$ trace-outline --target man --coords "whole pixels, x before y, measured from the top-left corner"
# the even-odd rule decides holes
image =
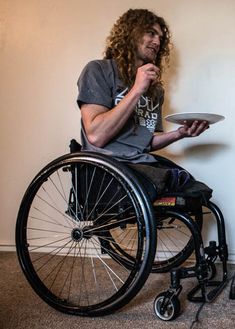
[[[79,93],[78,98],[78,104],[81,110],[82,126],[81,138],[83,150],[93,151],[109,155],[121,161],[138,164],[147,164],[152,165],[157,163],[157,158],[149,152],[160,149],[183,138],[198,136],[208,128],[208,123],[195,121],[189,125],[187,123],[176,130],[169,132],[162,132],[162,106],[164,99],[164,91],[161,80],[163,68],[169,57],[170,34],[169,29],[164,19],[145,9],[130,9],[120,17],[114,25],[107,40],[104,60],[91,61],[84,69],[79,79],[78,84]]]

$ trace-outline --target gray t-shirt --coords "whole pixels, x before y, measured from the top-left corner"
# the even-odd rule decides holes
[[[109,142],[102,148],[95,147],[94,145],[90,144],[86,136],[84,128],[82,123],[81,135],[82,150],[96,152],[112,156],[118,160],[135,163],[156,162],[156,159],[149,153],[151,149],[151,142],[154,132],[162,131],[162,116],[161,112],[164,96],[163,90],[159,90],[159,98],[154,102],[150,98],[143,95],[140,99],[133,114],[128,120],[117,136]],[[119,78],[116,62],[111,59],[105,59],[103,60],[95,60],[88,63],[83,70],[78,81],[78,88],[79,92],[77,101],[79,106],[84,103],[91,104],[96,104],[104,106],[110,109],[114,108],[118,103],[128,93],[128,89]]]

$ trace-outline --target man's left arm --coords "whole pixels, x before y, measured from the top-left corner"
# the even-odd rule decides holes
[[[190,125],[188,125],[186,121],[183,126],[181,126],[176,130],[169,132],[154,135],[151,144],[151,151],[153,151],[161,149],[177,141],[186,137],[194,137],[198,136],[202,133],[209,128],[208,122],[206,121],[195,121]]]

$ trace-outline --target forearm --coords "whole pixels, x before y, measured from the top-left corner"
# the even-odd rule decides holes
[[[161,149],[171,144],[172,143],[184,138],[190,137],[194,137],[198,136],[209,128],[208,122],[206,121],[202,121],[200,122],[196,120],[188,125],[187,126],[187,122],[185,122],[184,126],[180,126],[177,130],[169,132],[156,135],[153,137],[151,145],[151,151]]]
[[[118,134],[125,124],[133,112],[139,100],[141,95],[139,92],[132,88],[128,94],[113,108],[109,110],[107,108],[95,105],[96,104],[84,104],[81,109],[82,113],[82,117],[88,139],[89,139],[90,143],[98,147],[102,147]]]
[[[159,134],[154,135],[151,145],[151,151],[153,151],[161,149],[185,137],[181,134],[180,134],[179,130],[175,130],[170,132]]]

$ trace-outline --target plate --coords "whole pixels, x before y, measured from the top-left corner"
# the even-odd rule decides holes
[[[180,113],[168,115],[165,118],[165,120],[170,122],[183,125],[186,120],[189,124],[196,120],[199,121],[206,121],[210,124],[213,124],[220,121],[225,119],[225,117],[221,115],[209,113],[205,113],[199,112],[200,113],[192,112],[183,112],[185,113]]]

